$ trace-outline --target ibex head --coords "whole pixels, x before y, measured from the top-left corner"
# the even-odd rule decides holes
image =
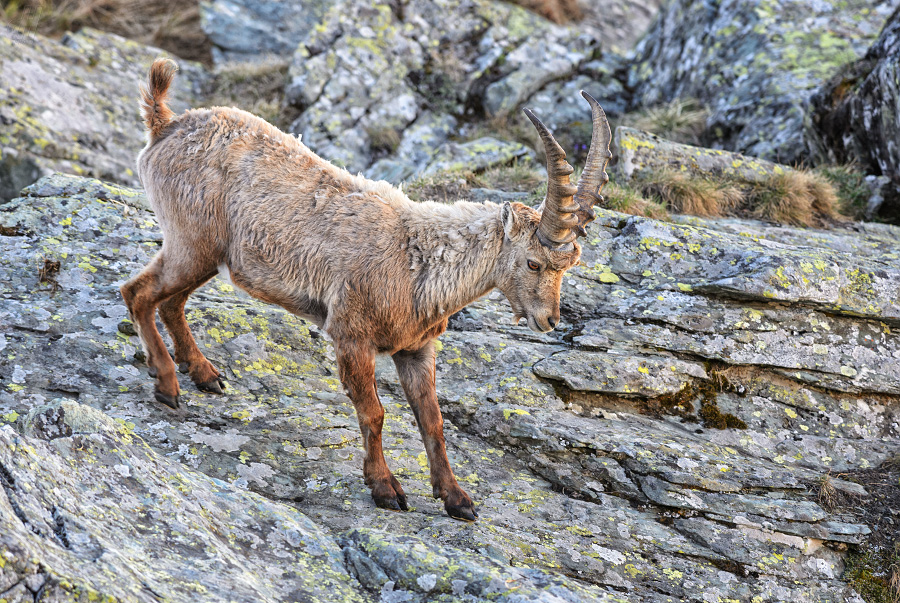
[[[499,288],[509,300],[517,323],[524,317],[532,331],[547,332],[556,327],[560,317],[559,305],[561,284],[564,273],[579,261],[581,250],[576,237],[586,235],[585,227],[596,217],[591,206],[603,200],[599,193],[608,178],[605,168],[611,156],[610,148],[611,132],[604,112],[597,101],[582,90],[582,96],[590,103],[592,111],[592,139],[584,170],[575,188],[570,182],[570,175],[574,170],[566,161],[566,154],[543,123],[527,108],[525,113],[535,126],[542,140],[547,159],[548,190],[544,201],[537,211],[519,203],[505,203],[501,211],[506,236],[498,264],[500,268]]]

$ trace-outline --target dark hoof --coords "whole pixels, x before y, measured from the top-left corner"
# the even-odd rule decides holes
[[[217,378],[209,381],[197,384],[198,389],[204,392],[218,394],[224,394],[224,383],[221,378]]]
[[[449,516],[454,519],[470,522],[477,521],[478,515],[473,506],[452,506],[446,505],[445,509]]]
[[[178,368],[179,372],[183,374],[187,374],[188,373],[190,368],[190,364],[187,362],[182,362],[178,364]]]
[[[408,511],[408,507],[405,495],[401,495],[392,497],[378,497],[373,495],[373,499],[377,507],[389,510],[398,511]]]
[[[180,395],[171,396],[163,393],[157,390],[154,394],[156,401],[170,407],[174,409],[180,409]]]

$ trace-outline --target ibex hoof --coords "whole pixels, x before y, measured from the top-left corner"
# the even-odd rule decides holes
[[[464,521],[472,522],[476,521],[478,517],[478,513],[475,511],[474,506],[454,506],[446,505],[445,509],[447,513],[451,518]]]
[[[373,495],[373,499],[377,507],[390,510],[399,511],[407,511],[408,507],[405,495],[400,495],[392,497],[380,497]]]
[[[171,396],[163,393],[157,390],[154,394],[156,401],[160,403],[170,407],[174,409],[180,409],[180,395]]]
[[[372,488],[372,497],[377,507],[397,511],[408,511],[407,499],[402,487],[395,477],[391,475],[388,482],[381,481],[375,484]]]
[[[223,394],[224,390],[225,384],[223,380],[219,378],[215,378],[209,381],[197,384],[198,389],[204,392],[218,394]]]

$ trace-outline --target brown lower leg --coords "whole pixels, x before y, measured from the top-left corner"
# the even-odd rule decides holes
[[[425,447],[429,463],[434,497],[444,500],[447,511],[453,517],[471,520],[477,517],[470,497],[459,485],[454,475],[447,456],[443,430],[443,421],[435,390],[435,359],[433,345],[430,343],[420,350],[399,352],[393,356],[404,391],[416,418]]]
[[[207,360],[198,347],[186,319],[184,309],[187,300],[194,290],[208,280],[208,276],[196,284],[172,296],[160,304],[159,309],[160,316],[174,343],[175,363],[187,366],[187,370],[193,382],[205,391],[221,393],[219,381],[219,371]]]
[[[374,353],[367,350],[363,351],[348,345],[337,344],[337,360],[341,380],[355,406],[365,449],[363,468],[365,482],[370,488],[377,507],[407,510],[406,498],[402,488],[388,468],[383,454],[381,437],[384,414],[384,409],[377,395],[374,373]]]
[[[159,401],[171,406],[178,406],[179,387],[174,364],[166,349],[163,339],[156,327],[155,318],[156,307],[163,298],[168,297],[161,284],[162,261],[159,254],[139,275],[122,286],[121,291],[146,352],[148,365],[152,376],[156,377],[156,396]]]

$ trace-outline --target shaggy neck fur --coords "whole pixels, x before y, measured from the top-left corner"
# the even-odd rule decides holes
[[[500,206],[492,203],[479,204],[467,202],[458,202],[452,205],[429,202],[410,204],[405,219],[408,235],[407,251],[413,276],[416,311],[422,319],[440,319],[458,310],[496,287],[495,271],[503,244],[504,232],[500,217]]]

